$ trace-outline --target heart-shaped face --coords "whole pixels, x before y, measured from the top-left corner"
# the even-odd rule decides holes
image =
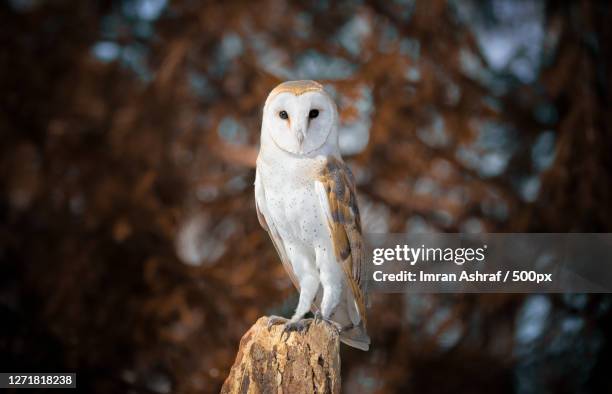
[[[326,144],[330,135],[336,129],[337,113],[336,106],[329,96],[322,89],[308,90],[304,92],[288,90],[281,90],[277,93],[277,88],[272,92],[267,101],[264,110],[262,132],[267,132],[277,146],[287,152],[299,155],[307,155],[316,151]],[[333,137],[329,143],[336,143]]]

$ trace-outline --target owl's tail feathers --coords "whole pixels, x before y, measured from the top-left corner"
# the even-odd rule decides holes
[[[352,347],[365,351],[369,351],[370,339],[363,324],[363,320],[357,325],[343,330],[340,334],[340,340],[344,343]]]

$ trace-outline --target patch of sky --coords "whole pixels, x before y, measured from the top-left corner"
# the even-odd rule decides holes
[[[318,79],[339,80],[346,79],[353,75],[357,66],[342,58],[328,55],[319,52],[315,50],[308,50],[298,57],[294,71],[295,78],[304,79]]]
[[[111,62],[117,60],[121,53],[122,49],[120,45],[115,42],[109,41],[100,41],[93,45],[91,50],[94,57],[99,60],[106,62]]]
[[[210,83],[207,77],[203,74],[192,70],[189,74],[189,83],[194,93],[199,97],[203,99],[206,99],[214,97],[214,93],[213,88]]]
[[[420,56],[420,52],[421,48],[420,41],[416,39],[406,37],[400,40],[400,54],[410,57],[413,61],[419,60]]]
[[[583,328],[584,324],[584,320],[579,317],[575,316],[571,316],[563,319],[561,328],[565,334],[576,334]]]
[[[355,122],[340,127],[339,132],[339,143],[341,152],[346,155],[350,155],[357,154],[363,151],[367,145],[369,140],[370,126],[370,120],[369,118],[359,122]]]
[[[461,223],[460,228],[462,233],[481,233],[484,231],[484,227],[481,220],[477,218],[473,217],[467,219]]]
[[[378,49],[383,53],[390,53],[395,50],[397,45],[399,41],[399,33],[396,27],[390,24],[391,23],[386,23],[383,28],[379,38],[378,45]]]
[[[457,105],[461,97],[461,88],[456,84],[449,80],[446,84],[445,97],[447,106],[448,105],[453,106]]]
[[[339,102],[339,101],[344,99],[339,93],[335,86],[331,84],[329,84],[325,86],[325,91],[331,96],[334,101]]]
[[[123,12],[126,16],[147,21],[154,21],[159,18],[159,17],[166,7],[167,3],[167,0],[128,0],[123,2]]]
[[[380,378],[372,373],[370,369],[365,368],[357,368],[351,371],[351,376],[348,381],[355,379],[358,383],[361,388],[364,392],[376,392],[380,391],[384,388],[383,383]]]
[[[146,21],[137,21],[133,26],[132,30],[135,36],[141,39],[148,39],[154,36],[154,26],[152,22]]]
[[[442,325],[447,322],[450,317],[451,319],[451,311],[449,307],[443,305],[439,305],[433,314],[426,323],[425,328],[426,333],[431,337],[437,335]]]
[[[579,310],[583,310],[587,305],[590,297],[586,294],[579,294],[565,293],[567,294],[562,294],[562,298],[566,305],[572,308]]]
[[[376,203],[362,198],[360,201],[360,209],[362,216],[362,221],[364,228],[364,233],[387,233],[389,229],[389,218],[390,214],[389,210],[385,205]]]
[[[489,67],[496,73],[509,74],[523,83],[532,83],[537,78],[541,64],[545,33],[545,5],[543,0],[494,0],[483,7],[478,7],[476,2],[467,2],[453,1],[453,7],[457,10],[461,20],[473,31],[479,48]]]
[[[507,219],[509,214],[509,209],[506,203],[501,199],[487,199],[482,202],[480,207],[482,211],[486,216],[491,217],[500,221],[503,221]]]
[[[482,99],[484,104],[495,111],[500,112],[502,109],[502,105],[499,99],[487,95]]]
[[[531,156],[534,166],[537,171],[543,171],[550,167],[554,161],[555,155],[555,133],[549,130],[541,133],[537,138],[532,148]]]
[[[286,53],[271,45],[265,34],[252,33],[251,38],[249,42],[256,55],[257,61],[259,66],[269,73],[283,79],[293,79],[292,72],[287,65],[289,60]]]
[[[101,36],[108,40],[117,40],[121,35],[125,35],[126,31],[137,38],[145,41],[150,39],[155,35],[154,26],[154,20],[141,19],[131,13],[126,14],[118,12],[113,12],[102,17],[100,27]]]
[[[219,51],[219,55],[228,61],[234,59],[242,54],[244,50],[242,40],[238,34],[234,32],[229,32],[224,35],[221,41]]]
[[[202,185],[197,188],[196,192],[196,196],[199,201],[204,202],[210,202],[217,198],[219,191],[217,187],[210,185]]]
[[[201,215],[196,215],[185,222],[179,231],[176,243],[177,252],[182,261],[186,264],[194,266],[205,265],[212,265],[224,254],[227,248],[225,241],[237,230],[237,224],[234,219],[226,218],[217,225],[212,228],[209,218]]]
[[[502,95],[507,91],[510,85],[508,81],[500,78],[496,78],[494,74],[486,67],[474,53],[464,48],[460,49],[460,65],[463,73],[472,79],[491,90],[494,95]]]
[[[225,184],[225,188],[230,192],[234,193],[243,191],[245,189],[249,186],[249,182],[247,182],[244,176],[240,175],[232,178]]]
[[[548,321],[552,306],[549,297],[542,295],[531,295],[526,300],[518,313],[516,321],[515,340],[519,346],[527,345],[532,343],[542,335],[547,327]]]
[[[416,215],[409,218],[406,222],[405,227],[405,232],[413,234],[424,234],[436,232],[435,228],[430,225],[421,215]]]
[[[296,27],[294,32],[299,38],[303,39],[307,39],[311,35],[312,25],[312,15],[306,12],[302,12],[296,15]]]
[[[429,146],[434,147],[443,147],[447,145],[451,141],[447,132],[446,133],[444,118],[437,112],[432,115],[432,120],[429,126],[417,129],[417,135],[423,142]]]
[[[421,79],[421,75],[420,70],[417,66],[410,66],[406,69],[405,73],[405,77],[408,81],[413,82],[417,82]]]
[[[440,191],[439,185],[434,180],[429,177],[421,177],[416,180],[413,186],[413,190],[414,194],[419,195],[434,195],[439,193]]]
[[[255,53],[257,58],[258,65],[268,72],[282,79],[318,79],[339,80],[348,78],[354,74],[357,66],[342,58],[323,54],[315,50],[307,50],[297,57],[294,68],[288,66],[290,62],[286,53],[270,44],[268,39],[265,34],[254,34],[249,42]]]
[[[404,301],[405,309],[405,315],[410,325],[414,327],[417,327],[424,322],[425,318],[429,315],[429,312],[436,306],[432,295],[426,294],[415,294],[405,293]],[[418,334],[419,330],[414,333]]]
[[[438,346],[443,350],[448,350],[457,344],[460,339],[463,332],[461,324],[459,321],[454,321],[451,325],[447,327],[438,335],[437,340]]]
[[[212,237],[208,237],[203,243],[202,248],[205,254],[204,260],[211,263],[216,262],[225,252],[227,248],[227,243],[225,242],[235,232],[238,227],[235,220],[231,218],[225,218],[214,228]]]
[[[142,80],[146,82],[151,82],[153,75],[147,64],[147,58],[148,50],[145,46],[138,44],[133,44],[124,47],[121,53],[120,62],[126,67],[132,71]]]
[[[461,48],[460,53],[460,62],[462,69],[464,73],[473,78],[478,79],[480,73],[484,72],[484,66],[478,57],[472,52],[466,49]]]
[[[91,51],[92,56],[97,59],[104,62],[119,61],[121,65],[129,69],[133,72],[143,81],[147,82],[151,81],[153,77],[153,73],[148,66],[147,60],[148,54],[148,47],[144,44],[137,42],[122,46],[117,43],[119,36],[119,32],[128,29],[139,38],[148,39],[153,35],[152,22],[136,18],[131,21],[126,21],[126,18],[116,12],[103,17],[100,28],[103,39],[97,42],[92,46]],[[126,9],[124,11],[137,15],[139,11],[136,2],[130,2],[131,5],[125,5]]]
[[[372,172],[370,168],[366,166],[353,162],[350,162],[349,165],[351,169],[355,179],[356,185],[362,185],[371,181],[372,177]]]
[[[355,56],[359,54],[362,48],[362,41],[370,35],[371,31],[370,21],[363,14],[357,14],[341,27],[336,37],[339,43],[350,53]]]
[[[362,152],[366,147],[369,141],[370,130],[371,126],[371,114],[373,110],[373,102],[372,91],[370,87],[366,85],[362,85],[360,89],[360,95],[353,104],[357,111],[357,116],[349,123],[341,123],[339,129],[339,141],[340,149],[343,154],[350,155]]]
[[[565,359],[575,365],[574,373],[579,373],[585,376],[589,376],[589,370],[593,367],[596,362],[592,355],[598,353],[603,341],[601,330],[589,330],[589,335],[585,335],[584,328],[586,323],[581,317],[569,315],[564,317],[557,323],[558,327],[556,334],[551,339],[547,350],[550,356],[557,357],[566,357],[570,354],[576,358],[572,359]],[[574,390],[573,392],[579,392]]]
[[[457,158],[467,166],[477,171],[482,177],[490,177],[497,176],[503,173],[506,168],[509,161],[516,148],[513,138],[512,130],[503,124],[497,122],[488,121],[482,122],[478,125],[478,137],[474,143],[460,147],[457,152]]]
[[[243,43],[241,37],[233,31],[228,33],[224,34],[217,48],[215,58],[210,70],[211,75],[219,77],[224,76],[231,61],[238,57],[244,52]]]
[[[480,165],[481,163],[480,173],[485,176],[489,177],[498,175],[502,173],[506,167],[509,160],[510,155],[497,152],[493,152],[484,155],[481,160]]]
[[[531,176],[524,178],[520,181],[519,185],[519,189],[520,195],[524,201],[528,202],[532,202],[536,200],[538,196],[540,188],[541,183],[539,177],[535,176]]]
[[[444,227],[446,227],[451,226],[454,222],[455,220],[453,216],[448,211],[440,209],[434,211],[432,215],[432,219],[438,224]]]
[[[244,126],[234,118],[229,116],[225,116],[221,121],[218,126],[217,130],[220,137],[226,142],[232,144],[236,144],[238,145],[247,143],[248,136],[247,132]]]

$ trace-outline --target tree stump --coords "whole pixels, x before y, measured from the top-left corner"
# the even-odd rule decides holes
[[[283,325],[275,325],[268,330],[268,317],[261,317],[248,331],[241,340],[235,362],[222,388],[221,393],[250,393],[340,393],[340,371],[339,338],[338,332],[328,324],[323,322],[313,323],[303,332],[283,333]]]

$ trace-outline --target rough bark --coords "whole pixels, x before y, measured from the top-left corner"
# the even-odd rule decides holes
[[[340,393],[340,371],[339,338],[337,331],[326,323],[313,323],[302,333],[295,332],[283,335],[283,325],[274,325],[268,331],[268,317],[261,317],[248,331],[241,340],[235,362],[220,393]]]

